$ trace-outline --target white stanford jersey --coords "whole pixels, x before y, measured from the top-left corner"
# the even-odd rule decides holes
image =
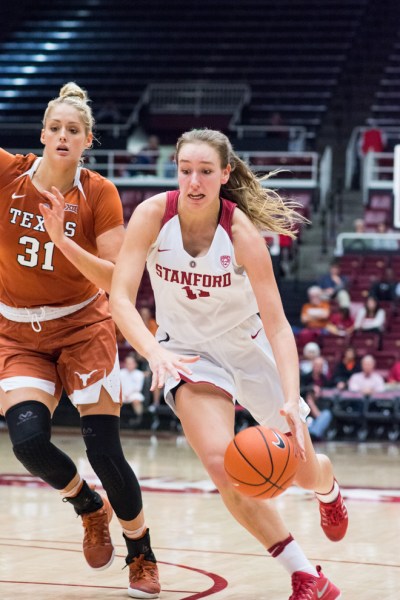
[[[179,219],[177,211],[179,191],[167,192],[166,209],[159,234],[147,257],[147,265],[155,298],[157,324],[172,338],[186,343],[203,341],[212,339],[232,329],[259,311],[248,277],[243,268],[236,266],[231,230],[232,218],[236,204],[221,198],[221,207],[219,220],[211,246],[205,256],[193,257],[184,249]]]

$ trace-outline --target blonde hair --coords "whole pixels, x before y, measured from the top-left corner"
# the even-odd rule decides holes
[[[75,107],[79,113],[87,135],[93,131],[94,125],[94,119],[91,108],[88,103],[90,102],[86,91],[75,83],[73,82],[68,82],[60,90],[58,97],[53,99],[49,102],[44,114],[43,121],[43,125],[44,127],[51,111],[56,105],[64,103]]]
[[[231,171],[228,182],[221,186],[221,196],[236,203],[239,207],[259,230],[266,230],[295,238],[296,234],[293,230],[294,224],[308,221],[296,211],[302,206],[298,202],[284,200],[277,192],[263,187],[262,182],[279,172],[275,171],[261,177],[257,176],[244,161],[236,155],[228,138],[221,131],[206,129],[196,129],[183,133],[177,141],[176,150],[176,162],[178,163],[179,153],[184,144],[191,143],[206,143],[215,149],[219,156],[222,168],[231,165]]]

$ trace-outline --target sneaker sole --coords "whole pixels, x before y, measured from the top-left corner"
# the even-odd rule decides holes
[[[154,599],[159,598],[160,593],[153,594],[138,590],[135,590],[131,588],[128,588],[128,596],[132,598],[147,599]]]
[[[105,570],[110,567],[114,560],[115,554],[115,548],[113,547],[112,555],[108,563],[100,567],[92,567],[90,564],[89,566],[92,570],[97,571],[101,571]]]

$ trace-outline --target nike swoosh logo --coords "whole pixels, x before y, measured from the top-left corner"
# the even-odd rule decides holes
[[[317,596],[318,598],[322,598],[326,591],[329,585],[329,581],[327,581],[325,585],[321,591],[318,591],[317,589]]]
[[[251,335],[251,338],[254,339],[256,338],[262,329],[261,327],[254,335]]]
[[[160,249],[160,248],[156,251],[161,252],[171,251],[171,249]]]
[[[158,341],[160,342],[158,343],[167,342],[170,340],[170,337],[168,333],[166,333],[166,338]]]
[[[276,442],[272,442],[276,447],[284,449],[285,447],[285,443],[281,436],[274,430],[273,431],[273,432],[276,437],[278,441]]]
[[[12,194],[12,199],[16,199],[25,197],[26,196],[25,194],[21,195],[18,195],[15,193]]]

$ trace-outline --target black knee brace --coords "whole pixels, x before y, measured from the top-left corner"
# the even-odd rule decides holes
[[[49,409],[41,402],[28,400],[20,403],[7,410],[5,417],[8,427],[9,435],[13,445],[13,450],[16,457],[32,475],[37,476],[57,490],[65,488],[77,474],[76,467],[70,458],[50,442],[51,434],[51,415]]]
[[[119,431],[120,418],[116,416],[106,415],[89,415],[81,418],[81,426],[88,459],[92,467],[99,478],[107,494],[111,504],[117,516],[121,519],[128,521],[135,519],[142,509],[142,499],[140,487],[137,478],[124,456],[120,440]]]

